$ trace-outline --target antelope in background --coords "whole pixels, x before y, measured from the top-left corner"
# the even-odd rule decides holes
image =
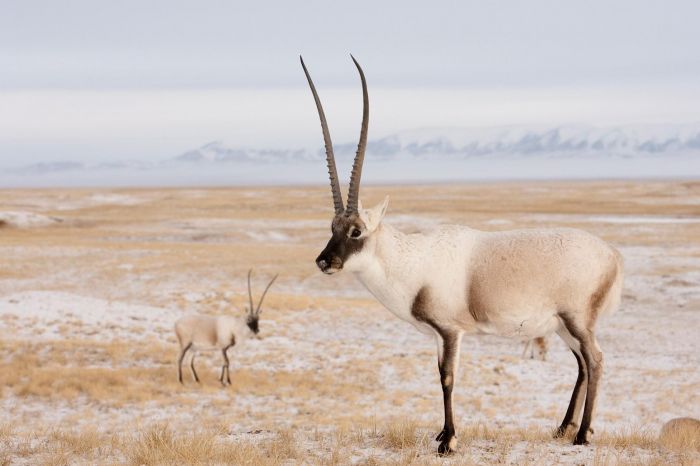
[[[223,386],[231,384],[230,376],[228,350],[241,343],[249,337],[255,337],[259,339],[259,317],[261,313],[261,307],[266,294],[278,275],[275,275],[265,288],[256,308],[254,308],[250,282],[252,270],[249,270],[247,280],[248,287],[249,305],[244,316],[237,317],[229,316],[188,315],[177,320],[175,324],[175,332],[181,349],[178,361],[178,381],[184,385],[182,374],[182,363],[187,353],[191,352],[190,368],[194,379],[198,384],[200,381],[195,369],[194,360],[196,353],[201,350],[221,350],[223,359],[223,363],[219,380]]]
[[[538,338],[531,339],[525,342],[522,357],[526,358],[529,351],[529,359],[535,359],[536,354],[538,359],[545,361],[548,349],[547,341],[545,337],[536,337]]]
[[[444,427],[437,437],[439,454],[449,454],[456,446],[452,398],[463,333],[485,333],[517,338],[536,338],[555,332],[570,346],[578,365],[578,375],[568,408],[554,436],[561,437],[571,428],[579,427],[573,441],[575,445],[587,444],[603,365],[603,354],[593,333],[598,317],[619,308],[623,276],[622,257],[614,248],[595,236],[577,229],[540,229],[485,232],[462,226],[443,226],[428,234],[405,234],[382,222],[388,206],[388,197],[372,209],[363,209],[359,199],[359,190],[367,140],[369,103],[366,81],[362,68],[352,57],[361,79],[363,95],[363,115],[359,141],[348,188],[347,207],[343,205],[330,134],[319,96],[302,59],[301,63],[316,104],[321,123],[335,213],[331,226],[333,235],[315,261],[319,269],[328,275],[347,269],[392,313],[436,338],[438,346],[438,364],[444,404]]]

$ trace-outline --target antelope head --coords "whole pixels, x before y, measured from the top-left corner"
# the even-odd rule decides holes
[[[363,93],[363,115],[359,142],[351,173],[346,208],[344,205],[337,173],[330,133],[321,102],[311,78],[302,58],[301,63],[315,101],[321,123],[335,214],[331,224],[331,237],[326,246],[317,258],[316,263],[320,270],[327,274],[332,274],[345,268],[350,269],[359,267],[359,257],[373,250],[376,242],[374,234],[380,226],[388,204],[388,196],[382,203],[371,209],[363,209],[359,197],[362,170],[366,147],[369,115],[369,103],[367,86],[364,74],[358,62],[350,55],[360,75]]]
[[[266,294],[271,286],[278,276],[279,275],[275,275],[266,287],[258,303],[257,308],[253,308],[253,301],[251,287],[251,279],[252,269],[249,269],[247,278],[249,301],[249,307],[247,310],[246,324],[252,333],[260,340],[259,331],[259,316],[261,312],[261,307]]]

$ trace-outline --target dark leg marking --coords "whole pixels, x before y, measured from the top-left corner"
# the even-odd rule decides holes
[[[426,323],[436,331],[442,340],[442,351],[438,358],[438,363],[443,394],[444,412],[445,419],[443,429],[435,439],[440,442],[438,449],[438,454],[445,455],[452,453],[455,449],[456,443],[453,409],[452,403],[453,399],[452,394],[454,386],[454,380],[459,353],[461,334],[457,332],[453,332],[443,328],[435,322],[430,313],[430,302],[428,289],[424,286],[418,292],[412,304],[411,313],[416,320]]]
[[[445,332],[442,337],[443,339],[443,355],[441,363],[439,365],[439,369],[443,394],[444,414],[444,426],[442,431],[438,436],[436,440],[441,442],[438,448],[438,452],[441,456],[453,452],[456,445],[453,406],[452,407],[454,382],[459,349],[459,343],[461,335],[457,333],[449,333]]]
[[[229,359],[227,355],[227,350],[234,345],[230,345],[223,348],[222,353],[224,361],[224,365],[222,366],[222,370],[220,380],[223,386],[226,386],[226,383],[224,381],[224,374],[226,374],[226,381],[230,386],[231,382],[230,380],[229,363]]]
[[[587,343],[582,346],[582,352],[588,371],[588,383],[583,415],[580,428],[574,440],[574,444],[578,445],[589,444],[588,435],[592,432],[591,425],[595,407],[597,392],[603,369],[603,356],[602,351],[598,350],[595,338],[591,333]]]
[[[577,340],[580,346],[580,352],[583,359],[583,365],[586,372],[586,389],[584,409],[580,427],[574,439],[574,445],[584,445],[589,443],[589,435],[592,430],[590,427],[594,412],[598,386],[602,375],[603,359],[603,354],[598,348],[597,342],[591,329],[582,329],[575,325],[571,319],[560,313],[560,316],[570,334]]]
[[[579,396],[585,396],[586,385],[585,387],[584,385],[587,379],[587,374],[584,360],[582,356],[572,349],[572,351],[576,359],[578,367],[578,376],[572,393],[570,402],[562,422],[555,432],[554,437],[559,438],[563,436],[570,425],[577,426],[578,419],[574,420],[574,417],[578,410],[577,407],[579,403]]]
[[[190,366],[195,382],[200,383],[200,381],[196,372],[194,364],[195,354],[196,353],[193,353],[190,364]]]
[[[191,348],[192,344],[193,343],[189,343],[186,347],[182,349],[178,360],[178,379],[180,383],[184,385],[182,374],[182,363],[186,353]]]

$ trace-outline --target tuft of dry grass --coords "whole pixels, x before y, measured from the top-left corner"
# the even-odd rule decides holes
[[[233,440],[217,436],[215,432],[201,431],[177,433],[167,424],[160,423],[149,427],[139,434],[126,439],[121,447],[129,463],[135,465],[177,465],[181,464],[198,465],[223,464],[243,464],[251,466],[274,466],[302,458],[299,453],[295,435],[292,430],[282,430],[272,438],[256,442],[249,440]]]
[[[684,418],[675,418],[665,424],[660,433],[658,440],[659,444],[670,450],[691,452],[692,451],[700,451],[700,420],[686,417]]]
[[[92,427],[82,431],[53,429],[48,436],[48,440],[55,445],[60,453],[69,456],[75,455],[84,456],[94,453],[100,454],[100,451],[105,450],[110,446],[109,440]]]
[[[418,434],[418,426],[416,422],[411,420],[405,420],[390,423],[385,427],[381,436],[382,444],[388,448],[397,450],[412,449],[420,445],[424,439]]]
[[[268,441],[264,446],[264,451],[269,458],[284,460],[291,460],[299,458],[299,453],[295,434],[293,430],[289,429],[280,431],[279,431],[274,438]]]
[[[211,458],[215,443],[213,434],[200,432],[189,432],[185,435],[177,435],[165,424],[156,424],[139,434],[128,443],[125,449],[127,453],[127,460],[134,465],[189,464],[206,464],[207,460]]]
[[[2,423],[4,424],[0,424],[0,441],[3,441],[12,436],[14,432],[14,429],[12,425],[8,423]]]
[[[638,426],[610,432],[603,432],[598,435],[593,436],[594,442],[599,445],[618,450],[623,450],[631,448],[638,448],[652,450],[656,447],[656,440],[654,435],[648,427]]]

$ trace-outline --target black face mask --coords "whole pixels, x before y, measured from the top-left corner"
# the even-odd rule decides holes
[[[252,332],[257,335],[259,332],[259,324],[258,319],[257,317],[249,316],[247,321],[247,325]]]

